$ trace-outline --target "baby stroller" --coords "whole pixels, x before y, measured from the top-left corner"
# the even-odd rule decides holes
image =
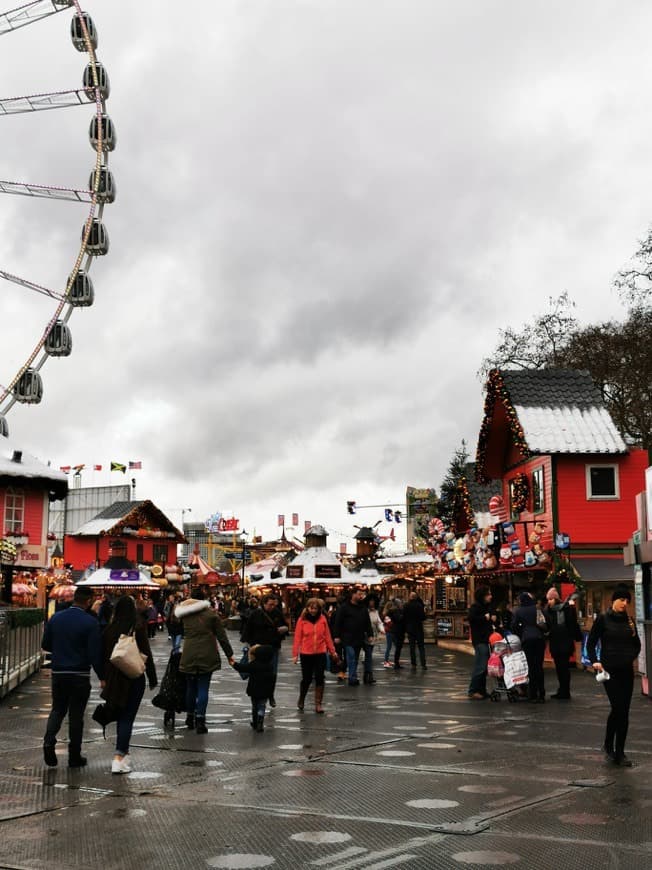
[[[498,702],[504,694],[510,703],[516,702],[522,696],[521,689],[528,684],[528,668],[527,661],[521,647],[521,643],[517,635],[509,634],[503,636],[496,632],[490,636],[491,654],[488,663],[488,676],[494,678],[494,687],[489,696],[491,701]]]

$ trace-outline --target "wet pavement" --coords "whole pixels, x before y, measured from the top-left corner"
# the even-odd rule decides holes
[[[49,709],[49,672],[45,670],[0,702],[0,868],[51,870],[180,870],[184,868],[315,868],[323,870],[431,870],[505,865],[539,870],[598,867],[648,870],[652,865],[652,703],[635,693],[627,751],[636,766],[628,770],[606,764],[600,749],[608,707],[604,692],[588,673],[574,672],[572,703],[549,701],[544,705],[467,700],[466,691],[471,659],[463,654],[430,647],[428,671],[377,669],[375,686],[348,687],[327,676],[324,717],[313,714],[309,698],[303,715],[295,710],[299,672],[284,649],[275,710],[267,716],[264,734],[252,732],[246,684],[229,668],[213,676],[205,736],[188,731],[178,719],[175,731],[164,730],[162,713],[151,705],[148,691],[137,720],[131,750],[134,772],[124,777],[109,773],[116,726],[110,726],[106,743],[89,716],[97,701],[96,685],[88,708],[84,750],[89,762],[84,770],[67,770],[65,742],[59,743],[59,768],[45,768],[41,753],[42,734]],[[160,678],[169,652],[168,640],[160,634],[153,643]],[[546,671],[547,687],[554,691],[554,673]]]

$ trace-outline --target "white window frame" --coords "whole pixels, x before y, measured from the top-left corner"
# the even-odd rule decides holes
[[[13,532],[24,531],[25,515],[25,495],[23,489],[16,489],[8,487],[5,494],[4,519],[5,528],[1,532]]]
[[[545,485],[545,470],[543,464],[532,469],[532,481],[531,485],[532,503],[532,513],[538,516],[544,514],[546,510]],[[535,475],[540,475],[540,507],[537,509],[535,502],[535,489],[534,485]]]
[[[619,465],[616,463],[592,463],[585,466],[586,484],[586,497],[588,501],[615,501],[620,499],[619,474]],[[615,495],[593,495],[591,487],[591,470],[595,468],[611,468],[614,472],[614,483]]]

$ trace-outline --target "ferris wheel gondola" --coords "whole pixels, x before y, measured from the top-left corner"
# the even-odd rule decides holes
[[[56,303],[54,310],[44,315],[45,327],[37,338],[32,351],[14,373],[0,372],[0,435],[9,434],[5,415],[15,403],[34,404],[40,402],[43,394],[43,384],[40,371],[48,358],[69,356],[72,349],[72,334],[68,323],[74,308],[92,306],[94,299],[94,288],[88,273],[95,258],[109,252],[109,235],[102,218],[105,205],[115,201],[117,185],[109,168],[109,154],[114,150],[117,140],[115,127],[106,110],[106,103],[110,94],[110,83],[107,69],[97,60],[98,31],[89,13],[81,9],[79,0],[35,0],[0,14],[0,37],[67,10],[72,12],[70,35],[74,49],[89,56],[81,77],[83,87],[0,99],[0,117],[94,104],[94,111],[89,128],[89,142],[95,154],[95,161],[86,189],[20,181],[0,180],[0,194],[16,195],[85,204],[87,209],[81,232],[81,241],[65,285],[54,290],[0,268],[0,280],[49,298]]]

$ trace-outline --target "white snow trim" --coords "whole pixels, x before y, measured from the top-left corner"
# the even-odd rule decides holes
[[[574,407],[540,407],[515,405],[514,407],[523,430],[528,447],[531,451],[539,453],[592,453],[621,454],[627,452],[627,447],[605,407],[578,408]]]
[[[180,619],[192,614],[197,613],[210,608],[210,602],[203,600],[187,599],[175,607],[175,616]]]

